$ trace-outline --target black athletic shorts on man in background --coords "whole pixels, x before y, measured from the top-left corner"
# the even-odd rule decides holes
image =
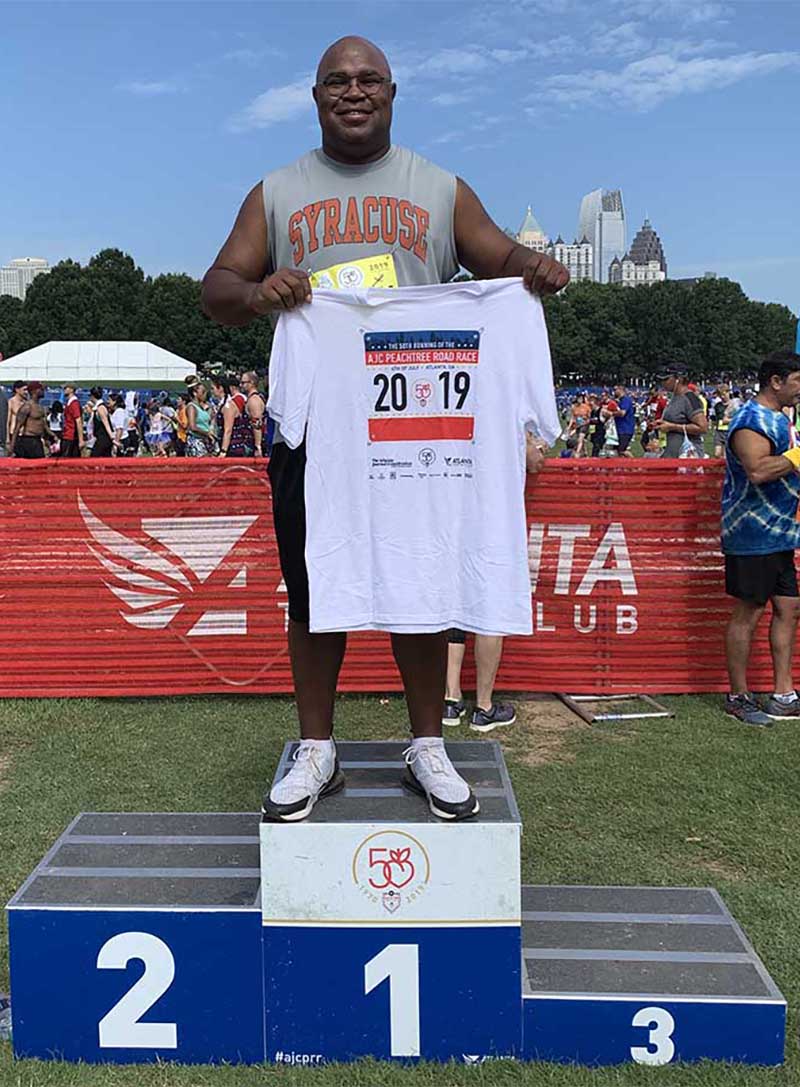
[[[18,458],[27,459],[39,459],[45,457],[45,453],[42,438],[30,435],[20,435],[16,440],[14,447],[14,456]]]
[[[306,528],[304,481],[306,462],[305,441],[293,451],[284,441],[273,443],[268,469],[272,493],[273,518],[281,568],[287,591],[289,618],[297,622],[308,623],[310,618],[308,576],[305,558]]]
[[[742,556],[732,555],[725,555],[725,573],[726,593],[733,597],[759,605],[765,605],[773,596],[798,597],[798,584],[793,550],[768,554]]]

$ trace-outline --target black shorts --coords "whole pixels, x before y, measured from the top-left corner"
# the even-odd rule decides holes
[[[44,457],[45,453],[42,438],[29,435],[21,435],[16,440],[14,448],[14,456],[18,458],[27,459],[39,459]]]
[[[305,442],[292,451],[285,442],[276,442],[272,448],[268,469],[272,493],[273,517],[281,569],[287,590],[289,618],[297,622],[308,623],[310,618],[308,576],[305,558],[306,524],[304,481],[306,462]]]
[[[619,456],[626,452],[633,438],[633,432],[618,435],[618,443],[617,452]]]
[[[450,628],[447,632],[447,638],[448,644],[466,644],[466,632],[458,628]]]
[[[775,596],[798,598],[798,584],[793,550],[768,554],[745,556],[725,555],[725,571],[726,593],[738,599],[762,605]]]

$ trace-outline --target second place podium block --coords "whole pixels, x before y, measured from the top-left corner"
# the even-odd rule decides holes
[[[520,818],[498,744],[458,742],[447,745],[451,760],[470,784],[481,805],[480,819],[445,825],[431,815],[425,801],[401,787],[404,743],[348,742],[337,747],[347,790],[317,806],[308,821],[292,825],[265,823],[261,826],[262,897],[267,1060],[296,1064],[312,1064],[363,1056],[466,1060],[492,1056],[519,1056],[521,1032]],[[289,770],[296,743],[286,747],[275,777],[279,779]]]

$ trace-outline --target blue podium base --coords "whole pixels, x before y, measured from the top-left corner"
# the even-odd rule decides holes
[[[149,1061],[316,1064],[340,1055],[326,1037],[324,1008],[308,1019],[306,1007],[288,1008],[279,986],[265,995],[263,951],[272,941],[270,978],[291,967],[278,953],[279,930],[265,940],[260,895],[259,816],[255,814],[85,814],[77,817],[9,903],[13,1036],[15,1056],[121,1063]],[[775,1065],[783,1060],[786,1003],[718,893],[707,888],[523,887],[521,993],[516,1012],[504,1003],[496,1022],[474,1022],[473,1045],[431,1054],[475,1063],[491,1055],[496,1038],[519,1030],[514,1050],[523,1059],[606,1065],[628,1062],[660,1064],[709,1058]],[[391,992],[377,989],[361,1002],[325,977],[332,1022],[345,1015],[355,1019],[361,1041],[348,1055],[390,1056],[386,1041]],[[481,982],[468,954],[448,965],[447,935],[428,930],[394,942],[391,947],[417,946],[436,971],[455,970],[465,996]],[[461,1016],[458,1005],[432,1010],[423,991],[419,1001],[422,1039],[447,1036],[447,1020]],[[520,977],[520,962],[507,944],[500,949],[508,970]],[[384,954],[377,936],[361,957]],[[484,951],[475,944],[476,964]]]

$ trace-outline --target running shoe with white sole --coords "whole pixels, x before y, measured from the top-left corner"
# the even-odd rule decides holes
[[[725,713],[749,725],[759,727],[773,727],[773,720],[769,715],[762,711],[752,696],[748,694],[726,695],[724,707]]]
[[[795,719],[800,718],[800,698],[796,698],[788,703],[782,703],[773,696],[769,696],[763,704],[763,711],[769,717],[774,720]]]
[[[488,732],[496,728],[512,725],[516,720],[516,714],[513,706],[509,703],[493,702],[489,710],[483,710],[476,706],[472,716],[470,727],[473,731]]]
[[[462,721],[466,712],[466,703],[462,700],[445,699],[443,714],[441,719],[443,725],[451,727],[458,726]]]
[[[440,819],[451,821],[462,820],[478,814],[480,804],[465,780],[458,774],[447,754],[443,741],[439,738],[431,738],[421,743],[415,743],[404,752],[406,767],[402,779],[404,786],[414,792],[427,798],[431,812]]]
[[[329,750],[322,749],[315,743],[301,741],[293,756],[294,764],[288,773],[263,797],[262,812],[264,821],[277,822],[291,822],[303,820],[309,815],[318,800],[341,790],[345,784],[345,778],[339,767],[338,759],[332,742]]]

